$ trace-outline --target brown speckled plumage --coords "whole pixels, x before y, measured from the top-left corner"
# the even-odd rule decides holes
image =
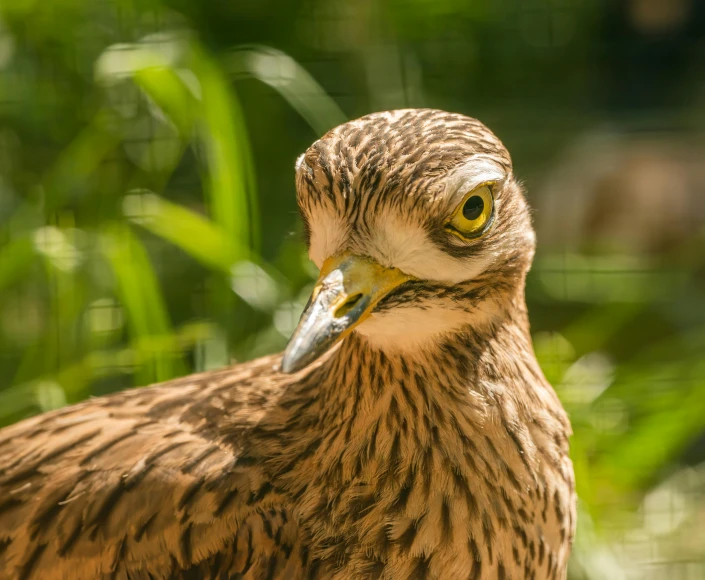
[[[162,578],[491,579],[564,578],[574,529],[575,496],[568,450],[569,422],[556,396],[544,378],[533,354],[524,299],[524,280],[535,249],[528,210],[502,143],[476,120],[439,111],[409,110],[368,116],[333,130],[313,145],[297,164],[298,199],[310,238],[312,259],[333,247],[367,256],[386,266],[404,266],[415,275],[380,300],[371,318],[313,366],[290,376],[279,372],[281,355],[89,401],[24,421],[0,431],[0,579]],[[451,208],[448,179],[462,165],[472,174],[474,165],[489,164],[504,175],[495,185],[496,219],[488,234],[465,244],[451,238],[442,228]],[[404,240],[405,229],[379,234],[394,219],[414,226],[414,240]],[[380,338],[375,321],[382,320],[393,341]],[[407,344],[393,333],[409,321]],[[462,264],[473,276],[447,271],[450,264]],[[431,311],[442,326],[425,333]],[[338,220],[327,234],[320,220]],[[429,265],[428,256],[444,257]]]

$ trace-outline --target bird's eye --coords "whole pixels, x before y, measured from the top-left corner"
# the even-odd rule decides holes
[[[464,239],[469,239],[478,237],[485,233],[489,228],[493,221],[494,215],[494,200],[489,183],[479,187],[467,194],[446,226],[447,230]]]

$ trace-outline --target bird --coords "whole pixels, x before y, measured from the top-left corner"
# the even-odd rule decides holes
[[[403,109],[370,114],[332,129],[311,145],[295,163],[296,191],[309,256],[321,273],[284,353],[89,400],[24,420],[0,430],[0,579],[389,579],[565,579],[576,521],[575,479],[569,453],[570,423],[556,393],[544,377],[532,347],[524,284],[537,245],[529,207],[505,146],[482,122],[463,115],[432,109]]]

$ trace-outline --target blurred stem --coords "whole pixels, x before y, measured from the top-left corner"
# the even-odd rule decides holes
[[[106,229],[102,236],[102,248],[115,276],[116,290],[125,309],[132,336],[132,341],[134,348],[146,355],[150,365],[138,367],[137,376],[139,385],[164,380],[186,373],[176,352],[164,347],[164,338],[171,334],[172,329],[157,279],[146,252],[142,245],[126,226],[115,225]]]

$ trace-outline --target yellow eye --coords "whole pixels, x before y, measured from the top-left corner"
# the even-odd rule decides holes
[[[452,218],[447,224],[446,229],[464,239],[475,238],[481,236],[488,230],[492,223],[494,218],[494,200],[489,183],[479,187],[467,194],[460,205],[455,212]]]

